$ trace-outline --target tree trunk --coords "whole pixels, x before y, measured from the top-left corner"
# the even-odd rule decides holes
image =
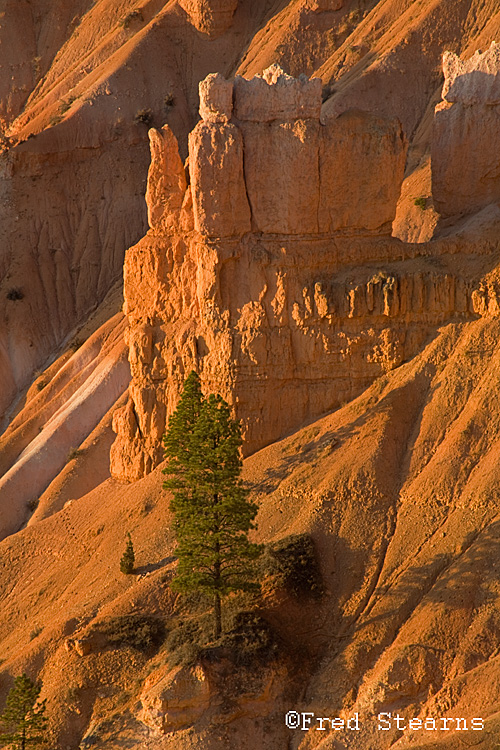
[[[218,539],[215,543],[215,552],[216,554],[214,564],[214,582],[216,590],[214,601],[215,633],[215,639],[219,638],[222,632],[221,613],[221,597],[218,588],[220,583],[221,573],[220,548],[220,543]],[[219,526],[219,521],[218,514],[215,512],[215,519],[217,531]],[[217,503],[218,496],[214,495],[214,503]]]
[[[222,629],[221,618],[221,600],[220,596],[217,592],[215,595],[214,604],[215,629],[215,639],[218,639],[220,637]]]

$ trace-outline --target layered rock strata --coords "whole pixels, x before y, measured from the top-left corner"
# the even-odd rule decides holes
[[[450,217],[465,213],[472,213],[492,203],[500,201],[500,45],[493,43],[485,53],[476,52],[468,61],[462,62],[453,52],[445,52],[443,59],[444,82],[441,102],[436,106],[432,147],[432,191],[435,205],[441,216]]]
[[[373,380],[415,354],[434,327],[456,316],[465,318],[473,315],[472,284],[453,268],[454,241],[435,243],[434,247],[403,244],[389,235],[403,174],[406,144],[398,123],[350,111],[325,126],[319,120],[321,89],[319,81],[290,78],[274,66],[261,77],[248,81],[237,77],[234,86],[214,75],[200,85],[202,119],[189,137],[189,187],[185,190],[173,136],[168,129],[151,133],[152,157],[147,197],[151,228],[145,238],[128,251],[125,264],[125,308],[132,380],[128,404],[114,415],[117,438],[110,453],[113,476],[131,482],[147,473],[163,459],[161,439],[187,373],[194,368],[200,373],[205,390],[221,392],[243,422],[246,455],[356,395]],[[162,190],[156,188],[165,169],[171,170]],[[442,255],[437,263],[417,256]]]

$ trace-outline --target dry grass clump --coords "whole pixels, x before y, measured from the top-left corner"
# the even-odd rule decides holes
[[[145,109],[138,110],[134,118],[134,122],[138,124],[144,124],[151,127],[153,120],[153,111],[149,108],[143,108]]]
[[[129,614],[108,619],[97,626],[98,631],[106,637],[107,644],[114,647],[128,646],[141,651],[146,652],[159,647],[165,638],[165,625],[161,620],[151,616],[136,614]]]

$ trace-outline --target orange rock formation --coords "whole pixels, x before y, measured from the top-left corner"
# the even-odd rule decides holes
[[[238,4],[238,0],[179,0],[179,4],[188,14],[194,26],[200,31],[207,34],[211,37],[217,36],[223,33],[230,27],[234,13]]]
[[[500,219],[493,160],[490,173],[485,153],[495,144],[493,87],[468,102],[477,71],[469,58],[500,35],[499,0],[300,0],[293,2],[242,0],[216,31],[201,15],[232,6],[173,2],[136,5],[135,0],[42,0],[36,4],[7,0],[0,28],[0,83],[2,228],[7,238],[0,250],[0,409],[11,423],[0,439],[0,552],[0,709],[14,677],[24,671],[44,684],[53,748],[115,750],[126,745],[154,750],[283,750],[331,750],[333,744],[352,750],[457,750],[457,743],[492,750],[500,733],[499,633],[500,301],[498,250]],[[173,666],[169,641],[154,653],[105,637],[103,628],[133,622],[138,612],[157,618],[169,629],[180,611],[168,584],[175,570],[175,542],[160,467],[145,475],[161,458],[160,438],[185,374],[198,367],[207,390],[221,389],[244,420],[250,446],[295,431],[245,459],[244,470],[259,508],[257,541],[267,542],[305,531],[315,540],[326,594],[314,603],[264,589],[262,607],[281,643],[277,661],[243,669],[221,656],[192,668]],[[447,222],[432,209],[430,147],[434,108],[440,97],[439,62],[443,49],[453,49],[446,78],[463,98],[438,108],[437,120],[450,116],[450,130],[441,133],[453,165],[433,157],[434,184]],[[95,320],[75,330],[121,270],[121,252],[145,232],[146,128],[133,120],[143,106],[154,110],[147,203],[150,231],[126,256],[126,318],[117,297],[98,307]],[[376,731],[378,710],[423,717],[485,717],[482,732]],[[282,719],[291,707],[321,715],[360,715],[362,730],[350,733],[290,731]],[[389,234],[401,178],[400,129],[388,116],[400,119],[411,146],[399,208],[398,235],[421,243],[397,242]],[[124,577],[118,569],[127,529],[135,539],[137,574]],[[222,78],[259,73],[276,59],[298,79],[290,81],[274,68],[256,82]],[[183,167],[198,105],[198,82],[211,72],[200,95],[202,120],[193,133],[189,164]],[[121,479],[143,478],[129,485],[109,477],[112,413],[118,434],[113,450],[113,468]],[[241,115],[251,95],[260,117],[236,117],[237,87],[242,86]],[[321,75],[325,101],[317,118],[317,84],[298,77]],[[166,93],[176,99],[163,129]],[[310,423],[313,414],[345,401],[344,405]],[[212,182],[216,163],[224,164],[224,181]],[[24,298],[6,297],[16,287]]]
[[[111,473],[120,480],[134,481],[151,471],[162,458],[162,437],[184,378],[192,367],[199,371],[206,389],[219,391],[230,401],[243,422],[247,455],[353,396],[381,374],[413,356],[432,329],[443,321],[474,314],[473,282],[453,267],[454,240],[441,240],[430,247],[404,244],[389,236],[402,180],[406,145],[398,124],[357,111],[347,112],[324,125],[319,121],[321,88],[318,80],[292,79],[275,66],[249,81],[238,77],[233,85],[214,74],[200,84],[200,121],[189,137],[189,185],[187,189],[173,134],[167,128],[151,132],[152,158],[147,190],[150,230],[144,239],[128,251],[125,264],[125,310],[129,324],[127,336],[132,377],[128,403],[115,414],[114,427],[117,437],[111,452]],[[429,254],[442,258],[437,266],[422,260]],[[356,282],[350,279],[356,266]]]

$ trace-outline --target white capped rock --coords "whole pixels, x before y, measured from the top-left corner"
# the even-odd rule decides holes
[[[233,107],[233,83],[227,80],[219,73],[209,75],[199,83],[199,89],[200,105],[199,112],[202,119],[206,122],[227,122],[231,119]]]

